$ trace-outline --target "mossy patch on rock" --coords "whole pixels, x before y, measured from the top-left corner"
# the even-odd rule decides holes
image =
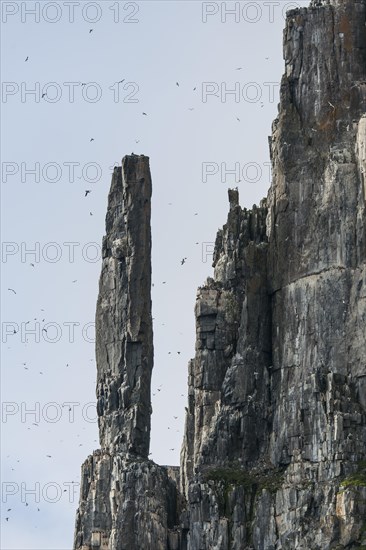
[[[357,471],[352,474],[345,479],[340,483],[341,487],[347,488],[352,487],[366,487],[366,461],[360,461],[358,465]]]
[[[249,490],[260,491],[264,489],[274,493],[279,489],[283,481],[283,470],[276,469],[264,471],[259,473],[252,473],[245,470],[232,468],[218,468],[205,471],[205,479],[218,482],[222,482],[225,486],[241,486]]]

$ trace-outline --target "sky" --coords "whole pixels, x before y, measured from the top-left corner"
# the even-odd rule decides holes
[[[226,222],[228,209],[227,188],[238,187],[241,207],[250,208],[266,196],[271,181],[268,142],[279,99],[279,85],[284,68],[282,40],[285,10],[308,5],[307,1],[214,2],[188,1],[83,1],[1,2],[1,328],[2,334],[1,371],[1,547],[5,550],[71,550],[78,501],[81,463],[99,446],[95,406],[94,322],[108,194],[113,166],[120,165],[123,156],[130,153],[149,155],[153,186],[152,206],[154,354],[151,457],[158,464],[178,465],[187,396],[187,364],[194,355],[195,337],[194,307],[197,289],[212,273],[212,252],[217,230]]]

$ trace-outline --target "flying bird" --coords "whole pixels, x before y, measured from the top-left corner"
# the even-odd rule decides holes
[[[181,266],[182,265],[186,262],[187,258],[182,258],[181,262]]]
[[[89,34],[93,32],[93,29],[90,29],[89,32]]]
[[[176,86],[179,87],[179,82],[176,82]]]
[[[143,112],[142,115],[147,116],[147,113]]]
[[[238,68],[235,69],[237,70],[242,70],[242,67],[238,67]]]
[[[94,138],[92,138],[91,137],[90,142],[93,142],[94,140]]]
[[[239,123],[240,122],[240,118],[236,117],[236,119]]]
[[[14,289],[10,288],[8,288],[8,290],[14,292],[12,293],[16,294],[16,291]]]
[[[85,190],[85,198],[90,192],[91,194],[91,190]]]
[[[26,63],[29,59],[29,56],[27,56],[25,60]]]

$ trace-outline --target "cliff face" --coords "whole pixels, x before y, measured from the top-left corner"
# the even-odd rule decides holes
[[[115,168],[108,200],[108,210],[106,218],[106,235],[103,240],[103,259],[96,316],[97,402],[101,449],[88,458],[82,468],[80,505],[77,513],[74,548],[86,550],[92,549],[139,550],[146,548],[165,548],[168,540],[178,538],[173,526],[178,525],[177,468],[160,467],[148,460],[151,410],[150,389],[153,358],[151,303],[151,237],[150,224],[151,202],[151,180],[148,157],[134,155],[123,158],[121,168]]]
[[[159,467],[147,459],[150,423],[150,381],[152,362],[150,291],[150,180],[147,157],[125,157],[121,170],[114,173],[110,195],[97,319],[98,404],[102,450],[84,463],[80,506],[77,518],[75,548],[194,550],[354,549],[366,544],[366,108],[366,0],[327,1],[313,1],[309,7],[288,12],[284,40],[285,74],[282,80],[279,110],[270,142],[274,178],[266,201],[249,211],[240,207],[237,190],[229,191],[230,209],[227,224],[217,234],[214,257],[214,275],[198,290],[196,306],[196,353],[189,365],[189,398],[180,470]],[[117,217],[120,205],[124,216]]]

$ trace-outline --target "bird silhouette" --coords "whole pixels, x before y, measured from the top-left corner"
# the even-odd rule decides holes
[[[93,142],[94,140],[94,138],[92,138],[91,137],[90,142]]]
[[[93,32],[94,29],[90,29],[89,32],[89,34]]]
[[[26,63],[29,59],[29,56],[27,56],[25,60]]]
[[[85,197],[92,192],[91,191],[91,190],[85,190]]]
[[[142,115],[147,116],[147,113],[143,112]]]
[[[12,293],[16,294],[16,291],[14,289],[10,288],[8,288],[8,290],[14,292]]]
[[[179,82],[176,82],[176,86],[179,87]]]
[[[184,265],[185,261],[186,263],[187,258],[182,258],[181,263],[181,265]]]

